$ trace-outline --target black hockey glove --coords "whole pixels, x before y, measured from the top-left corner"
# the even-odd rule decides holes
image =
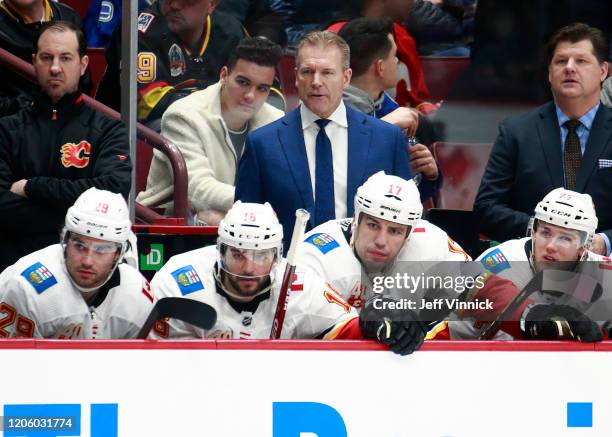
[[[549,340],[574,339],[584,342],[596,342],[602,340],[602,332],[598,324],[594,322],[577,309],[566,305],[550,305],[540,304],[529,307],[520,320],[520,328],[526,338],[531,339]]]
[[[420,348],[423,343],[426,332],[426,327],[424,323],[419,320],[417,314],[410,310],[401,310],[389,309],[389,305],[396,302],[393,298],[376,296],[367,302],[360,314],[360,327],[364,338],[377,340],[389,346],[391,350],[395,353],[403,356],[408,355]]]

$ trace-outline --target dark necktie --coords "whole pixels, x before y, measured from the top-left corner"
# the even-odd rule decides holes
[[[331,121],[327,119],[319,119],[314,122],[319,126],[319,131],[316,138],[316,158],[315,181],[315,226],[335,218],[334,176],[333,169],[333,161],[331,144],[324,128]]]
[[[580,141],[576,131],[581,124],[579,120],[569,120],[564,123],[564,125],[568,130],[565,142],[564,149],[564,160],[566,185],[567,189],[573,190],[575,185],[577,173],[581,164],[582,155],[581,152]]]

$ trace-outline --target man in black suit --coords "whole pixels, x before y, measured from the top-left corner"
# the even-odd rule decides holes
[[[539,199],[554,188],[561,187],[592,195],[599,218],[599,233],[594,236],[593,252],[610,255],[612,235],[612,111],[600,103],[601,84],[608,74],[607,56],[608,50],[606,39],[600,30],[581,23],[577,23],[562,28],[553,35],[547,47],[548,76],[554,100],[524,115],[500,123],[499,133],[481,183],[474,207],[480,226],[480,231],[495,240],[504,241],[525,235],[531,213]]]

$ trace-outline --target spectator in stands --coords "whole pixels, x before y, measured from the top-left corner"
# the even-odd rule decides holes
[[[594,235],[593,252],[600,254],[610,254],[612,233],[612,128],[612,111],[600,103],[601,85],[608,72],[606,39],[600,30],[581,23],[576,23],[559,29],[553,36],[547,47],[548,77],[554,100],[525,115],[502,122],[473,208],[480,222],[481,232],[498,241],[504,241],[525,235],[531,212],[539,200],[554,188],[562,186],[577,192],[590,194],[599,213],[599,233]]]
[[[282,46],[287,45],[287,36],[284,27],[283,15],[271,9],[270,0],[224,0],[220,2],[217,11],[232,15],[245,27],[250,36],[255,37],[264,37]]]
[[[469,45],[471,38],[474,14],[476,6],[476,0],[415,0],[405,24],[416,41],[419,54],[423,56],[469,56],[470,52]]]
[[[405,137],[399,128],[349,108],[342,101],[342,92],[350,84],[351,74],[348,44],[332,32],[313,32],[304,36],[298,45],[296,56],[296,84],[302,105],[282,118],[249,134],[239,168],[236,185],[236,200],[258,203],[270,202],[278,215],[288,241],[292,235],[296,209],[305,207],[311,214],[310,226],[314,226],[334,218],[344,218],[353,214],[353,199],[357,188],[371,175],[381,170],[408,179],[411,175],[407,157]]]
[[[275,75],[275,68],[282,55],[281,47],[265,38],[246,38],[240,42],[230,57],[228,64],[221,69],[220,81],[201,91],[196,92],[172,104],[162,118],[162,135],[178,146],[185,159],[189,176],[188,187],[190,204],[197,214],[199,222],[216,226],[234,202],[234,186],[238,161],[242,154],[246,137],[248,133],[283,116],[282,112],[265,102]],[[168,161],[162,153],[156,150],[148,177],[147,190],[139,195],[138,201],[146,206],[157,205],[173,193],[172,171]]]
[[[316,30],[320,29],[327,23],[337,20],[346,6],[346,2],[353,0],[270,0],[270,4],[273,10],[283,17],[289,45],[295,46],[304,34]]]
[[[69,21],[80,27],[81,21],[77,13],[67,5],[47,0],[5,0],[0,3],[0,47],[27,62],[31,62],[34,41],[39,30],[44,23],[51,21]],[[33,95],[36,87],[33,83],[6,68],[1,68],[0,73],[0,116],[14,113],[33,99]],[[89,92],[92,87],[88,71],[81,82],[83,92]]]
[[[604,82],[602,88],[602,92],[601,99],[604,104],[610,108],[612,108],[612,77],[608,77]]]
[[[88,47],[106,47],[111,40],[116,29],[120,26],[122,18],[122,4],[123,0],[91,0],[84,19],[84,28],[86,29],[87,43]],[[144,9],[152,4],[152,0],[138,0],[138,5],[139,11]]]
[[[17,114],[0,119],[0,242],[0,270],[26,254],[56,242],[67,210],[81,193],[92,186],[127,196],[130,190],[132,167],[130,163],[127,132],[121,122],[107,118],[86,105],[78,88],[79,80],[86,70],[88,61],[84,33],[70,22],[48,22],[43,25],[36,41],[36,52],[32,58],[40,88],[32,105],[20,110]]]
[[[138,69],[137,73],[138,89],[138,120],[146,123],[156,130],[159,130],[162,114],[173,102],[193,92],[216,82],[222,66],[226,64],[229,55],[245,34],[241,24],[233,17],[223,14],[212,14],[220,0],[193,0],[188,2],[181,0],[160,0],[140,13],[138,20]],[[108,67],[96,97],[104,103],[116,109],[120,107],[119,92],[119,85],[121,46],[120,28],[106,52]]]
[[[341,29],[339,35],[348,43],[351,53],[359,53],[360,55],[351,57],[350,64],[352,75],[350,84],[344,91],[343,95],[345,103],[358,110],[393,124],[405,130],[408,135],[415,136],[419,122],[419,113],[414,109],[399,106],[384,90],[392,87],[397,81],[397,66],[396,47],[393,37],[391,19],[381,19],[359,18],[350,22]],[[419,190],[423,199],[430,197],[437,190],[440,181],[438,167],[429,149],[424,144],[416,144],[408,149],[412,173],[422,173],[424,179],[420,181]]]
[[[344,14],[344,18],[327,27],[329,31],[338,32],[350,20],[360,17],[379,19],[387,17],[393,20],[393,33],[397,49],[397,56],[399,60],[398,69],[399,79],[395,87],[389,89],[390,95],[402,106],[410,106],[414,107],[424,114],[428,114],[436,110],[440,105],[429,102],[431,97],[425,81],[414,39],[401,24],[405,21],[411,8],[413,0],[354,0],[348,2]]]

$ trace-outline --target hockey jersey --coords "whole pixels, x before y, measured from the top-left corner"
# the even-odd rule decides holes
[[[217,312],[217,322],[210,330],[205,331],[174,319],[158,322],[150,334],[151,338],[193,338],[268,339],[276,309],[285,263],[284,261],[274,267],[271,273],[272,286],[270,290],[254,298],[251,302],[244,304],[237,303],[221,290],[215,280],[214,273],[217,257],[217,249],[214,245],[173,256],[154,277],[151,283],[151,289],[156,298],[171,297],[184,297],[200,301],[212,306]],[[297,271],[288,298],[287,310],[281,334],[281,339],[301,339],[316,338],[331,339],[340,337],[347,338],[347,331],[353,331],[349,338],[359,338],[358,329],[358,318],[355,310],[338,295],[321,279],[309,273]]]
[[[99,291],[93,302],[89,306],[70,279],[64,261],[63,247],[58,244],[42,249],[22,258],[16,263],[4,270],[0,276],[0,338],[14,337],[95,339],[100,338],[135,338],[150,312],[154,301],[147,282],[137,270],[126,264],[120,264],[110,279]]]
[[[359,310],[373,292],[376,277],[401,275],[405,274],[420,275],[426,272],[430,272],[443,261],[470,261],[469,255],[441,229],[423,219],[414,229],[393,263],[388,269],[376,275],[366,275],[363,271],[361,264],[350,244],[352,219],[346,219],[329,221],[318,226],[306,234],[300,248],[300,266],[325,279],[347,302]]]
[[[208,15],[202,36],[196,47],[188,47],[169,29],[161,11],[161,2],[157,2],[139,14],[137,26],[138,32],[137,78],[138,86],[138,120],[159,119],[167,107],[178,98],[194,90],[204,89],[205,87],[218,81],[220,70],[237,44],[246,34],[240,24],[234,17],[218,12]]]
[[[531,245],[531,237],[507,241],[486,251],[477,258],[483,267],[484,287],[474,288],[467,296],[468,301],[479,299],[483,301],[489,300],[492,304],[493,309],[478,311],[466,311],[457,313],[457,320],[449,321],[450,339],[477,339],[485,328],[498,316],[529,283],[536,276],[530,261]],[[519,321],[523,313],[530,304],[552,304],[576,306],[594,321],[606,322],[612,315],[605,314],[612,306],[612,301],[609,297],[612,293],[612,264],[609,258],[601,256],[589,251],[585,260],[577,265],[576,272],[592,277],[598,277],[603,289],[603,294],[594,305],[575,302],[575,298],[567,294],[558,295],[537,291],[529,296],[513,313],[508,315],[500,330],[493,339],[501,340],[521,339]]]

